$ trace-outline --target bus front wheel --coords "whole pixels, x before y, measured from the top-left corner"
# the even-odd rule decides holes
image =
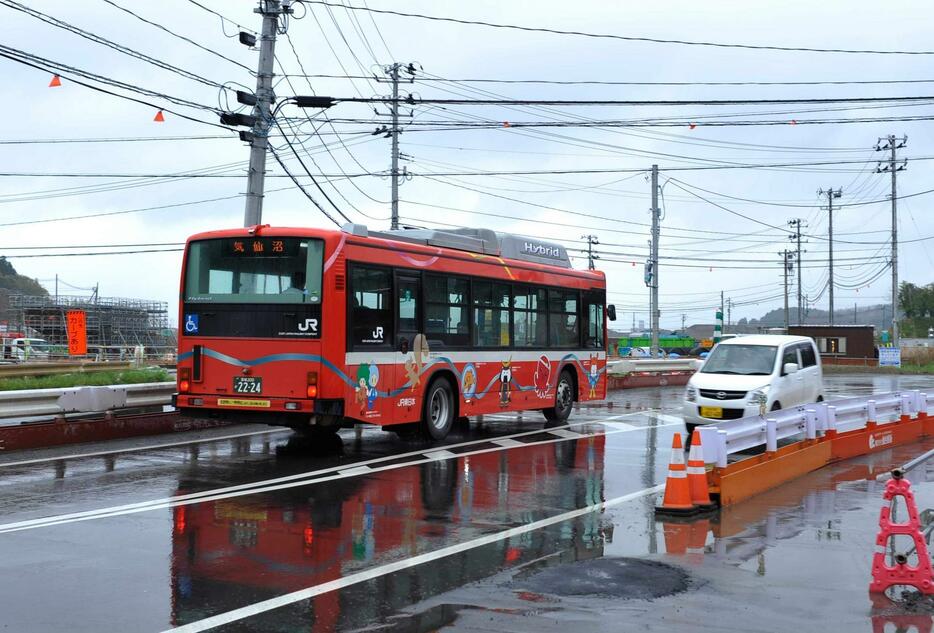
[[[443,440],[448,434],[455,419],[455,411],[453,393],[449,382],[442,378],[437,378],[430,386],[425,398],[422,424],[424,433],[433,440]]]
[[[555,407],[543,409],[543,412],[547,420],[553,422],[563,422],[568,419],[572,409],[574,398],[574,382],[569,371],[565,370],[560,374],[556,387],[555,402]]]

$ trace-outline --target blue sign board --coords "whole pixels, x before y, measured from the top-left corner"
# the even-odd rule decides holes
[[[886,366],[901,367],[901,352],[900,348],[894,347],[879,347],[879,366]]]
[[[195,334],[199,332],[199,315],[195,314],[186,314],[184,318],[184,332],[187,334]]]

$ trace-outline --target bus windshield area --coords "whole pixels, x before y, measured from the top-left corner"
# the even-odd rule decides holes
[[[213,239],[191,242],[187,256],[184,297],[187,302],[241,303],[320,303],[324,244],[322,240],[294,237],[263,237]]]
[[[776,346],[731,344],[733,345],[718,345],[713,349],[701,370],[701,373],[714,374],[755,375],[772,375],[777,350]]]

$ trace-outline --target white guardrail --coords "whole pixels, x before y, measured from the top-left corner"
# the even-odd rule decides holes
[[[695,371],[699,368],[701,361],[692,358],[660,359],[634,359],[626,358],[607,362],[607,372],[611,375],[625,375],[633,373],[648,372]]]
[[[0,392],[0,418],[20,418],[42,416],[53,416],[71,413],[100,413],[120,409],[138,408],[171,404],[171,398],[176,390],[176,382],[148,383],[105,386],[87,386],[59,389],[43,389]]]
[[[934,395],[916,391],[902,391],[809,404],[768,413],[764,416],[753,416],[697,427],[701,434],[705,463],[714,463],[721,468],[726,467],[729,455],[763,445],[767,452],[775,452],[778,441],[800,435],[807,439],[814,439],[828,431],[844,432],[864,428],[869,420],[875,422],[881,426],[897,421],[903,414],[913,418],[920,413],[927,413],[929,404],[934,403]]]

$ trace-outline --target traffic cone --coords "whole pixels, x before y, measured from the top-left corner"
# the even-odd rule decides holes
[[[705,463],[701,443],[701,433],[696,428],[693,432],[687,466],[687,477],[692,503],[702,510],[711,509],[715,507],[709,496]]]
[[[51,80],[49,84],[49,87],[59,87],[62,85],[60,76],[56,73]]]
[[[686,468],[684,460],[684,451],[680,432],[673,435],[672,452],[662,505],[656,507],[656,514],[665,514],[679,516],[693,514],[697,509],[692,502],[690,489],[688,484]]]

